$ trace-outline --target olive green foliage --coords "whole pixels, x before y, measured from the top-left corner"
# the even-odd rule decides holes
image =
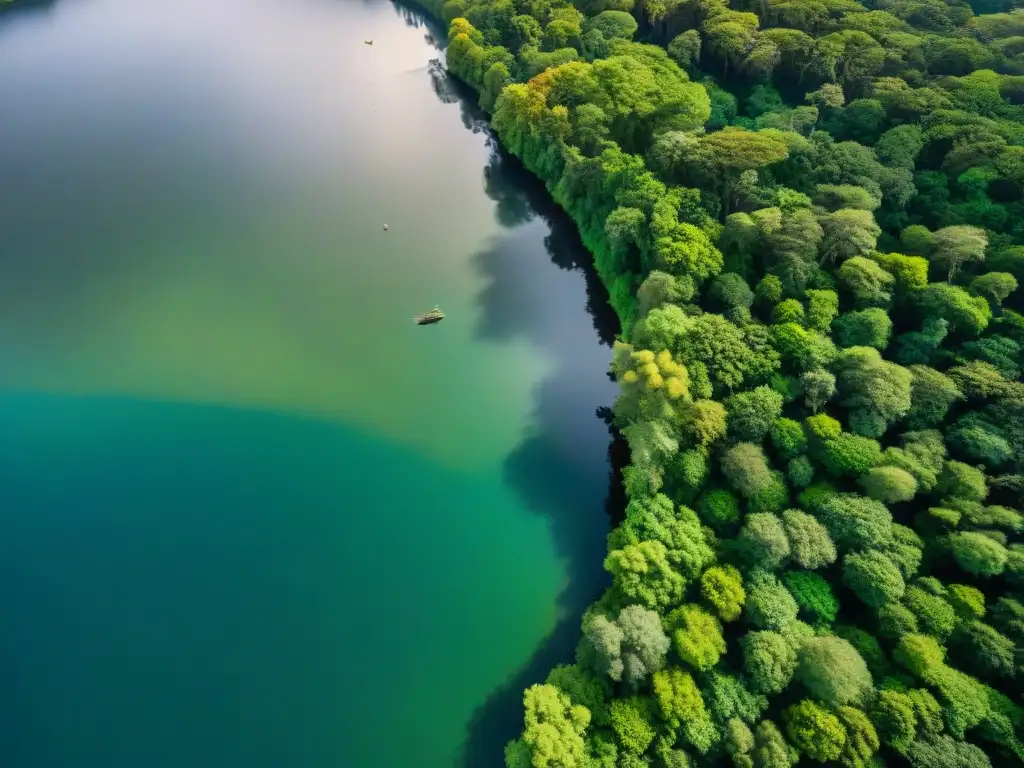
[[[957,621],[955,612],[950,604],[944,599],[944,595],[938,595],[925,587],[921,581],[905,590],[904,605],[913,613],[922,632],[929,634],[941,640],[945,640],[956,626]]]
[[[698,400],[682,409],[679,415],[680,421],[680,431],[682,436],[699,445],[706,446],[712,445],[726,434],[727,414],[725,407],[720,403],[710,400]]]
[[[885,552],[892,560],[899,570],[904,579],[909,579],[916,575],[922,563],[924,543],[923,539],[912,529],[900,524],[894,524],[892,528],[892,541],[887,547]]]
[[[747,620],[752,625],[760,629],[782,630],[797,618],[798,607],[793,597],[776,577],[761,573],[759,579],[748,588],[747,599],[744,612]]]
[[[880,502],[853,494],[832,494],[825,497],[816,511],[819,519],[824,523],[837,547],[857,550],[873,548],[883,548],[892,541],[892,517],[888,509]]]
[[[797,652],[792,643],[779,633],[771,631],[755,631],[745,635],[742,639],[744,666],[750,678],[752,690],[766,694],[776,694],[782,691],[789,683],[797,667]]]
[[[910,501],[916,494],[918,487],[917,480],[907,471],[895,466],[875,466],[867,473],[861,476],[860,481],[867,495],[872,498],[887,504]]]
[[[947,588],[945,597],[960,618],[965,620],[974,619],[979,619],[985,616],[986,611],[984,594],[978,588],[960,584],[952,584]]]
[[[843,569],[843,582],[869,607],[877,609],[887,603],[899,601],[905,592],[905,583],[899,569],[890,557],[876,550],[869,550],[863,553],[851,552],[844,558]]]
[[[825,441],[816,453],[829,473],[839,477],[844,476],[859,477],[869,471],[882,460],[881,447],[877,441],[871,438],[844,432],[836,437]]]
[[[748,724],[754,724],[769,704],[766,696],[754,693],[749,688],[744,678],[720,672],[710,672],[706,677],[703,689],[703,698],[708,710],[720,726],[727,725],[730,720],[737,719]]]
[[[950,541],[953,556],[959,566],[972,575],[986,577],[999,575],[1004,570],[1008,557],[1007,549],[998,541],[978,532],[965,531],[951,534]]]
[[[1016,676],[1015,647],[1013,640],[1002,634],[992,627],[979,621],[969,621],[959,628],[951,639],[957,657],[964,668],[986,677],[991,676],[1011,678]]]
[[[810,485],[814,477],[814,468],[810,460],[805,456],[799,456],[790,461],[787,468],[787,477],[791,485],[797,489],[803,489]]]
[[[726,565],[722,567],[716,566],[708,568],[701,577],[701,595],[714,609],[717,614],[723,621],[730,622],[739,618],[746,598],[746,594],[742,584],[742,578],[740,573],[734,566]]]
[[[605,567],[612,575],[614,586],[626,597],[654,609],[664,609],[678,603],[682,598],[685,580],[670,564],[666,547],[659,541],[643,541],[637,544],[630,544],[609,553],[605,561]]]
[[[987,486],[984,473],[979,469],[957,461],[946,461],[939,477],[935,490],[944,496],[969,501],[983,501],[987,495]]]
[[[707,716],[701,695],[690,673],[678,668],[669,668],[655,674],[653,681],[653,690],[661,716],[673,731],[678,730],[683,723]]]
[[[754,734],[754,748],[751,754],[755,768],[789,768],[798,761],[799,756],[796,750],[786,742],[782,734],[772,720],[764,720],[757,724]]]
[[[751,494],[748,498],[748,512],[753,513],[778,513],[789,505],[789,493],[784,474],[780,472],[772,472],[770,481],[767,485]]]
[[[541,181],[576,224],[622,325],[611,366],[620,389],[612,414],[631,454],[622,476],[629,503],[604,555],[612,586],[585,615],[576,664],[560,667],[526,697],[526,729],[505,753],[508,766],[670,768],[695,764],[790,768],[797,760],[840,765],[978,766],[1010,764],[1024,755],[1020,687],[1024,646],[1024,314],[1024,25],[1012,3],[913,0],[743,3],[733,0],[634,3],[630,0],[429,0],[427,7],[448,24],[448,70],[475,90],[501,144]]]
[[[612,701],[610,711],[610,722],[620,748],[635,755],[641,755],[653,741],[656,733],[653,723],[653,711],[649,701],[638,697],[633,697],[628,699],[616,699]]]
[[[915,739],[918,731],[918,720],[913,702],[909,696],[900,691],[883,689],[879,692],[870,712],[871,718],[882,741],[898,753],[905,753]]]
[[[880,741],[873,725],[868,717],[862,710],[848,706],[841,706],[836,708],[836,713],[847,734],[846,741],[839,762],[849,768],[860,768],[871,765],[873,757],[880,747]]]
[[[858,256],[854,256],[843,263],[836,273],[841,286],[845,289],[858,305],[869,305],[873,304],[884,305],[889,302],[895,278],[872,260]],[[863,217],[863,211],[858,215]]]
[[[810,759],[822,763],[837,760],[846,746],[847,732],[841,721],[831,711],[812,700],[806,699],[784,711],[784,720],[788,737],[801,753]]]
[[[777,569],[790,555],[790,545],[781,519],[774,514],[756,513],[747,516],[745,523],[737,538],[737,544],[744,558],[750,565],[770,570]]]
[[[835,364],[839,402],[850,411],[850,425],[855,433],[868,437],[879,437],[887,430],[888,426],[909,412],[911,405],[911,392],[912,376],[906,368],[882,359],[877,349],[865,346],[854,346],[842,351]]]
[[[697,671],[706,671],[713,668],[726,650],[721,624],[715,617],[695,605],[687,605],[674,610],[665,617],[664,625],[673,642],[673,647],[681,660]]]
[[[672,574],[669,580],[674,584],[679,580],[674,577],[681,575],[685,579],[694,579],[715,556],[704,539],[697,514],[687,506],[677,506],[663,493],[654,496],[635,499],[627,506],[624,522],[609,535],[608,544],[614,563],[609,564],[609,568],[618,579],[632,578],[632,572],[616,572],[628,558],[623,552],[630,552],[629,547],[651,550],[650,543],[660,543],[664,548],[664,557],[672,567]],[[639,571],[639,578],[656,579],[659,573],[653,564]]]
[[[805,292],[808,300],[807,323],[810,328],[821,333],[828,333],[832,323],[839,311],[839,297],[833,290],[821,290],[809,289]]]
[[[750,497],[769,488],[774,478],[763,451],[759,446],[751,443],[738,443],[723,453],[721,464],[721,471],[734,489],[743,496]]]
[[[771,429],[781,414],[783,402],[782,396],[767,386],[761,386],[749,391],[731,396],[725,402],[728,415],[729,430],[738,440],[755,441],[761,440]]]
[[[873,689],[872,678],[865,662],[855,648],[847,641],[839,637],[828,635],[806,639],[800,647],[796,678],[816,700],[832,705],[857,704],[866,701]]]
[[[577,653],[578,663],[600,675],[609,677],[613,681],[635,685],[663,667],[671,642],[664,632],[658,614],[642,607],[634,605],[623,608],[614,621],[599,612],[584,618],[583,635]]]
[[[749,727],[739,719],[733,718],[726,723],[725,730],[725,749],[731,757],[734,765],[740,768],[752,768],[753,762],[750,753],[754,745],[754,737]]]
[[[789,509],[782,514],[782,521],[790,547],[790,556],[796,564],[811,570],[827,566],[835,561],[837,555],[835,546],[826,527],[812,516],[798,509]]]
[[[959,768],[991,768],[992,764],[986,754],[975,745],[961,741],[957,741],[946,735],[916,741],[907,749],[907,758],[912,768],[930,768],[952,766]]]
[[[945,417],[951,405],[964,397],[953,380],[932,368],[922,365],[914,365],[909,367],[912,377],[911,409],[908,415],[908,423],[915,428],[928,428],[940,423]]]
[[[890,664],[885,652],[879,640],[875,635],[857,627],[846,624],[837,624],[832,628],[836,635],[846,640],[860,653],[872,675],[877,680],[883,679],[890,670]]]
[[[816,414],[832,397],[836,390],[836,378],[831,372],[821,369],[813,369],[802,373],[800,381],[804,391],[806,405],[809,410]]]
[[[586,764],[586,752],[584,735],[590,722],[590,713],[585,707],[571,704],[569,697],[552,685],[533,685],[524,694],[525,715],[523,736],[507,745],[505,756],[509,768],[529,768],[539,766],[565,766],[569,768],[583,768]]]
[[[879,350],[885,350],[889,343],[893,325],[886,311],[876,307],[851,312],[838,317],[833,323],[839,345],[845,347],[869,346]]]
[[[826,441],[838,438],[842,433],[842,425],[838,420],[824,413],[809,416],[805,420],[804,425],[811,445],[817,449],[821,447]]]

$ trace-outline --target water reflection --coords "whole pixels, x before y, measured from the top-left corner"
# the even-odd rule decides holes
[[[26,16],[44,16],[50,13],[57,4],[57,0],[16,0],[12,2],[0,3],[0,26],[9,21]]]
[[[474,263],[486,281],[477,301],[482,313],[477,332],[482,338],[498,341],[522,337],[557,361],[555,372],[535,387],[528,436],[506,457],[503,475],[531,511],[548,518],[557,551],[565,562],[567,581],[557,600],[559,620],[555,628],[520,669],[493,691],[471,715],[460,764],[466,768],[490,768],[499,763],[503,745],[521,730],[523,688],[543,680],[552,666],[571,660],[581,613],[608,581],[599,559],[610,520],[601,510],[616,518],[624,502],[621,486],[622,445],[611,432],[606,411],[615,394],[615,384],[603,374],[618,327],[605,290],[571,220],[552,201],[541,183],[499,147],[495,137],[490,137],[491,156],[482,180],[485,192],[495,203],[495,217],[507,229],[474,257]],[[581,338],[577,318],[580,307],[567,299],[560,281],[538,281],[529,252],[536,244],[536,226],[548,229],[543,239],[547,257],[558,267],[586,280],[586,308],[601,346],[593,346],[593,337]],[[472,92],[449,77],[438,61],[429,71],[434,91],[443,103],[458,101],[464,125],[477,132],[489,130]],[[404,19],[409,11],[398,6]]]
[[[593,271],[572,222],[548,199],[542,186],[511,157],[496,148],[485,172],[487,194],[497,203],[496,215],[505,226],[518,226],[478,254],[474,261],[487,280],[478,300],[482,310],[478,331],[482,337],[500,340],[523,336],[557,360],[556,371],[534,388],[529,434],[506,458],[503,469],[505,478],[530,510],[548,518],[557,552],[564,559],[568,582],[557,597],[559,624],[515,674],[496,689],[474,713],[468,726],[462,764],[467,768],[493,767],[503,745],[521,730],[523,688],[542,680],[553,665],[571,660],[583,609],[598,595],[607,580],[600,559],[609,520],[601,512],[605,500],[613,496],[607,461],[608,426],[596,411],[613,400],[615,385],[602,375],[617,328],[604,288]],[[533,222],[550,230],[543,240],[547,257],[563,269],[585,278],[587,309],[601,346],[593,347],[592,338],[580,339],[577,303],[566,301],[559,281],[538,280],[524,251],[536,242]],[[592,355],[581,354],[587,348],[595,349]]]
[[[448,75],[440,59],[430,59],[427,68],[427,72],[431,81],[432,88],[440,101],[446,104],[453,104],[458,103],[460,97],[453,86],[453,81]]]

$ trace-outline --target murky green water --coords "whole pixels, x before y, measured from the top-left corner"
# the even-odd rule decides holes
[[[582,272],[573,265],[582,255],[563,218],[551,217],[534,187],[497,154],[431,60],[439,55],[415,12],[375,0],[183,0],[161,6],[118,0],[62,0],[48,8],[0,16],[0,169],[0,666],[5,682],[0,762],[12,768],[155,768],[497,765],[525,668],[566,649],[548,637],[600,584],[594,556],[606,529],[607,432],[593,411],[613,398]],[[410,317],[438,303],[449,316],[438,326],[416,327]]]

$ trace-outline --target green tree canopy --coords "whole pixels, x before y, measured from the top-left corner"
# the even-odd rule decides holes
[[[827,709],[812,700],[806,699],[784,711],[784,718],[787,735],[800,752],[812,760],[823,762],[838,760],[846,745],[847,735],[846,730],[841,721]]]
[[[782,513],[782,523],[789,543],[790,557],[800,566],[811,570],[824,567],[835,562],[837,555],[835,546],[826,527],[812,516],[798,509],[790,509]]]
[[[756,513],[747,516],[745,523],[738,536],[737,545],[747,563],[752,566],[769,570],[774,570],[780,567],[790,555],[790,545],[782,521],[775,514]]]
[[[740,616],[746,596],[742,583],[742,578],[738,570],[731,565],[709,567],[701,576],[701,595],[711,605],[722,620],[728,622],[734,621]]]
[[[796,619],[798,612],[798,607],[793,597],[779,581],[773,576],[762,574],[762,578],[749,586],[745,608],[745,617],[754,627],[779,631],[784,629]]]
[[[674,649],[681,660],[694,669],[702,672],[712,669],[718,662],[720,656],[726,652],[726,646],[722,631],[722,626],[716,618],[696,605],[686,605],[672,611],[664,618],[664,626],[672,640]]]
[[[638,605],[624,607],[614,621],[599,613],[586,616],[583,623],[583,636],[577,654],[579,664],[613,680],[635,685],[664,666],[665,657],[670,647],[670,640],[663,631],[660,617],[655,612]]]
[[[851,552],[844,558],[843,571],[843,581],[867,606],[877,609],[887,603],[899,601],[902,597],[905,589],[905,583],[899,569],[888,556],[876,550],[869,550],[863,553]]]
[[[527,689],[523,698],[525,710],[525,726],[522,736],[508,745],[505,752],[506,765],[510,768],[536,768],[540,766],[563,766],[567,768],[584,768],[587,764],[584,734],[590,721],[590,713],[585,707],[571,704],[569,697],[551,685],[534,685]]]
[[[738,443],[723,453],[720,470],[734,489],[743,496],[749,497],[767,488],[773,482],[773,475],[761,448],[753,443]]]
[[[828,635],[806,639],[800,647],[796,678],[814,698],[829,705],[860,704],[866,702],[873,689],[872,679],[865,662],[855,648],[847,641],[838,637]]]
[[[798,662],[796,648],[782,635],[773,631],[754,631],[744,636],[741,641],[744,659],[744,665],[754,691],[766,694],[778,694],[787,687],[795,672]]]
[[[1007,550],[1001,543],[980,533],[967,531],[954,533],[949,537],[953,556],[959,566],[969,573],[976,576],[995,576],[1002,573],[1008,558]]]
[[[918,488],[917,480],[906,470],[893,466],[881,466],[873,468],[866,474],[861,477],[860,481],[867,495],[871,498],[886,504],[890,504],[909,501],[915,496]]]

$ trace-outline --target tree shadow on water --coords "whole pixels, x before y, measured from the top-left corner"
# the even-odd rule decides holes
[[[620,329],[606,292],[573,223],[551,198],[543,184],[497,144],[474,92],[449,75],[439,58],[427,67],[433,90],[444,104],[458,104],[462,123],[469,131],[486,134],[491,156],[483,171],[483,190],[494,202],[494,216],[503,229],[474,258],[474,265],[485,281],[477,300],[479,315],[476,336],[494,342],[525,341],[553,363],[553,369],[533,390],[531,411],[523,440],[504,460],[503,477],[531,512],[547,519],[556,553],[563,561],[567,580],[556,598],[557,619],[553,630],[516,671],[494,689],[471,715],[458,764],[461,768],[494,768],[501,765],[504,745],[522,730],[522,690],[543,680],[554,665],[572,661],[582,612],[601,592],[608,580],[602,566],[605,538],[611,523],[621,517],[625,502],[620,478],[624,455],[622,441],[610,427],[609,408],[618,390],[608,373],[611,345]],[[403,18],[423,14],[415,8],[394,2]],[[434,32],[435,42],[445,37],[442,29]]]
[[[609,521],[602,511],[603,502],[613,496],[608,487],[621,482],[621,468],[609,470],[605,446],[609,440],[606,430],[603,442],[590,440],[591,450],[582,452],[591,466],[584,466],[583,458],[566,454],[564,425],[583,416],[578,403],[572,415],[566,416],[565,400],[576,396],[562,371],[536,388],[535,429],[506,459],[504,469],[505,480],[517,491],[530,511],[548,518],[555,547],[565,562],[567,581],[556,600],[558,618],[554,629],[543,639],[526,662],[489,694],[470,716],[458,766],[465,768],[493,768],[502,764],[503,746],[521,732],[523,720],[522,693],[528,686],[542,682],[556,664],[572,662],[583,610],[599,595],[609,580],[601,565]],[[606,429],[595,408],[590,414],[597,437]]]
[[[554,629],[520,668],[491,693],[471,716],[459,765],[463,768],[492,768],[501,764],[503,745],[518,734],[522,726],[522,691],[543,680],[554,665],[571,661],[578,637],[580,616],[608,582],[601,561],[610,520],[621,516],[621,448],[606,418],[618,388],[607,374],[611,344],[619,328],[605,291],[571,221],[549,198],[543,186],[494,144],[490,162],[484,172],[486,193],[495,201],[495,217],[506,229],[475,256],[474,264],[486,282],[479,295],[478,337],[494,341],[525,339],[554,363],[554,369],[532,392],[533,407],[526,436],[504,461],[504,478],[533,513],[547,518],[556,551],[564,562],[567,580],[557,599],[558,620]]]
[[[448,25],[428,12],[429,11],[414,0],[392,0],[392,4],[397,14],[408,27],[425,30],[424,37],[426,42],[439,50],[443,50],[446,45],[446,41],[448,30]]]
[[[536,221],[544,227],[543,243],[547,261],[573,274],[573,284],[581,277],[585,291],[586,311],[591,318],[593,330],[601,344],[610,347],[619,332],[618,319],[608,301],[607,291],[593,267],[592,257],[581,242],[575,225],[564,211],[553,201],[542,183],[501,147],[494,136],[488,138],[491,156],[483,171],[485,192],[495,203],[495,218],[507,231],[491,247],[477,255],[477,267],[489,281],[479,300],[483,315],[480,335],[494,340],[523,335],[543,346],[551,346],[546,334],[552,331],[552,324],[522,311],[524,304],[545,312],[556,306],[574,318],[578,316],[578,307],[565,300],[561,280],[553,291],[554,297],[540,298],[546,286],[539,278],[529,254],[521,255],[515,251],[535,248],[535,232],[520,228],[525,224]],[[535,295],[533,301],[523,301],[523,293]],[[568,319],[553,330],[572,324]],[[610,359],[605,350],[604,369]],[[518,244],[517,239],[527,241],[525,247]]]

